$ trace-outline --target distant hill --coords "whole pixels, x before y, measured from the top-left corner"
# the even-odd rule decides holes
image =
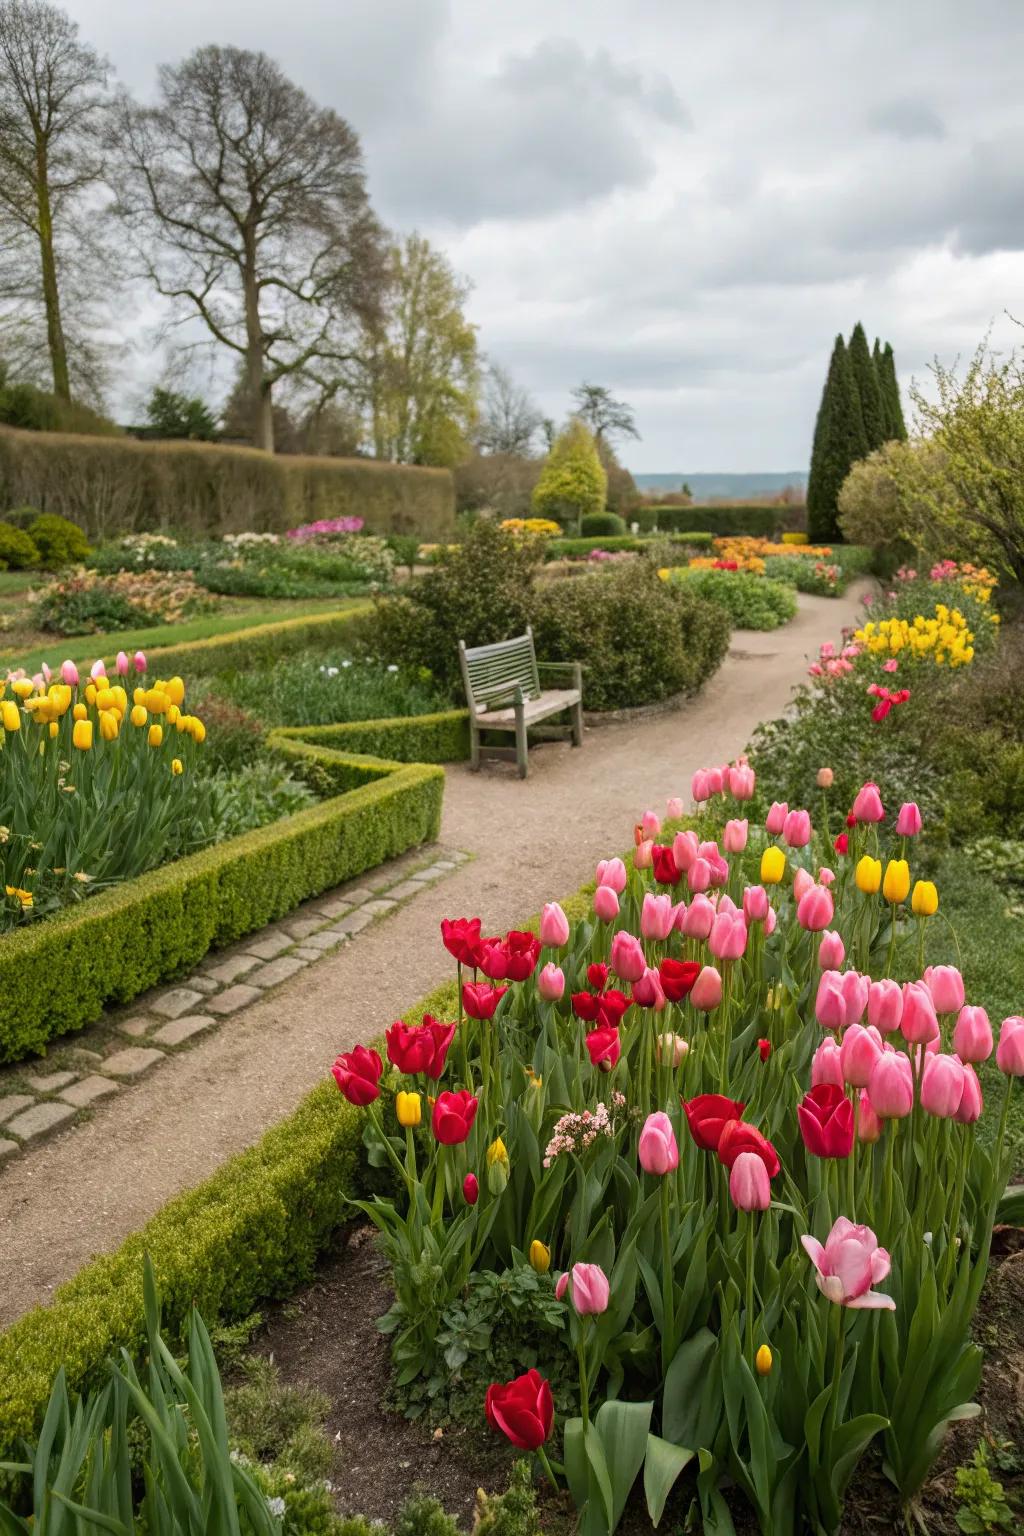
[[[806,487],[807,472],[795,470],[787,472],[739,473],[656,473],[652,474],[634,473],[633,478],[639,490],[663,494],[681,491],[684,483],[688,484],[695,501],[702,502],[713,498],[730,501],[742,501],[750,498],[778,493],[788,486]]]

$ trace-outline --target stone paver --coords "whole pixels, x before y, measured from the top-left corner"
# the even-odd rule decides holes
[[[121,1049],[104,1060],[104,1071],[116,1077],[133,1079],[143,1074],[158,1062],[165,1059],[161,1051],[151,1048],[135,1046]]]
[[[13,1094],[0,1097],[0,1124],[4,1124],[20,1111],[32,1105],[35,1101],[31,1095],[21,1094]]]
[[[173,1020],[194,1009],[196,1005],[202,1002],[203,994],[199,991],[184,987],[178,987],[163,993],[152,1002],[151,1009],[162,1017]]]
[[[334,925],[331,931],[336,934],[349,935],[360,931],[373,921],[373,913],[361,907],[342,918],[340,922]]]
[[[27,1079],[29,1086],[38,1092],[43,1093],[55,1092],[74,1081],[76,1074],[69,1071],[60,1071]]]
[[[374,915],[381,915],[394,909],[397,904],[395,899],[380,897],[365,903],[362,910],[370,913]],[[400,888],[396,887],[396,891]]]
[[[321,915],[314,917],[306,917],[288,921],[284,925],[287,932],[295,940],[302,940],[322,928],[324,924],[324,919]]]
[[[357,906],[370,899],[374,892],[365,886],[347,889],[344,894],[350,905]]]
[[[100,1099],[118,1091],[120,1086],[108,1078],[97,1074],[91,1074],[64,1090],[59,1097],[76,1108],[83,1108]]]
[[[323,953],[336,947],[341,942],[344,935],[337,931],[337,925],[335,928],[324,932],[319,932],[310,936],[305,941],[304,948]]]
[[[285,955],[263,965],[250,974],[249,981],[257,987],[265,988],[283,982],[303,968],[308,962],[294,955]]]
[[[259,963],[257,955],[245,953],[236,955],[226,958],[220,963],[213,966],[208,970],[207,975],[217,983],[227,985],[247,974]]]
[[[182,984],[183,986],[200,992],[206,996],[218,990],[218,983],[209,976],[197,973],[187,978]]]
[[[397,901],[416,895],[422,891],[422,883],[415,879],[411,878],[393,887],[389,894]],[[372,909],[376,904],[371,903],[367,906]]]
[[[117,1023],[116,1027],[120,1032],[136,1038],[144,1036],[153,1028],[155,1020],[147,1017],[135,1017],[125,1021]]]
[[[206,1006],[213,1012],[222,1015],[231,1014],[251,1003],[261,996],[260,988],[240,983],[229,988],[224,992],[207,1000]]]
[[[272,960],[286,950],[291,947],[294,941],[287,933],[272,929],[266,931],[252,943],[246,946],[248,953],[264,960]]]
[[[175,1046],[180,1044],[209,1028],[216,1022],[215,1018],[202,1014],[184,1016],[170,1021],[159,1028],[151,1037],[155,1044],[167,1046]]]
[[[353,904],[350,899],[338,897],[327,900],[318,906],[317,910],[328,920],[336,920],[350,910]]]
[[[18,1115],[7,1125],[6,1130],[24,1140],[30,1140],[46,1133],[74,1115],[75,1111],[71,1105],[54,1102],[46,1102],[37,1104]]]
[[[314,948],[307,946],[298,946],[293,952],[296,957],[308,962],[320,959],[326,953],[327,945]],[[340,938],[336,935],[331,935],[332,943],[330,947],[335,947]]]
[[[19,1149],[18,1143],[5,1138],[0,1138],[0,1162]]]

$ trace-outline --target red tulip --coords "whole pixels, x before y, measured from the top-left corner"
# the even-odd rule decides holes
[[[478,1099],[463,1088],[457,1091],[445,1091],[438,1095],[433,1108],[432,1127],[436,1140],[443,1145],[455,1145],[465,1142],[469,1136],[478,1107]]]
[[[552,1428],[554,1411],[550,1384],[532,1367],[524,1374],[505,1384],[493,1383],[488,1387],[485,1399],[486,1416],[491,1427],[502,1433],[520,1450],[537,1451],[549,1437]]]
[[[462,1185],[464,1201],[469,1205],[473,1206],[477,1203],[479,1192],[479,1184],[476,1175],[471,1172],[466,1174]]]
[[[492,986],[486,983],[464,983],[462,991],[463,1007],[469,1016],[479,1020],[488,1020],[492,1019],[500,1001],[507,991],[508,987]]]
[[[332,1073],[340,1090],[349,1102],[360,1107],[364,1107],[379,1097],[379,1082],[383,1069],[383,1064],[378,1052],[359,1044],[353,1051],[339,1055],[332,1068]]]
[[[587,976],[588,984],[599,992],[604,990],[607,983],[609,973],[608,966],[602,963],[591,963],[587,969]]]
[[[653,874],[657,883],[669,885],[675,885],[680,881],[682,873],[677,864],[671,846],[659,845],[654,845],[651,850]]]
[[[607,1025],[590,1032],[584,1039],[593,1066],[604,1071],[610,1071],[617,1063],[621,1055],[621,1044],[618,1029],[613,1025]]]
[[[388,1060],[401,1072],[409,1074],[423,1073],[436,1080],[444,1069],[447,1054],[457,1026],[442,1023],[426,1014],[420,1027],[410,1027],[397,1020],[386,1032]]]
[[[670,1002],[679,1002],[686,997],[692,988],[701,968],[700,963],[693,961],[681,961],[667,957],[659,964],[658,971],[665,996]]]
[[[759,1056],[762,1063],[767,1062],[771,1054],[772,1048],[771,1041],[765,1038],[761,1038],[757,1041]]]
[[[838,854],[843,855],[847,854],[849,846],[849,834],[844,832],[838,835],[834,840],[834,849]]]
[[[797,1108],[799,1128],[807,1151],[815,1156],[823,1158],[846,1158],[852,1151],[854,1136],[853,1109],[843,1090],[833,1083],[823,1083],[808,1092]]]
[[[571,994],[572,1009],[576,1017],[585,1022],[592,1023],[597,1020],[602,1000],[600,994],[583,991]]]
[[[527,979],[535,970],[541,947],[539,939],[534,934],[513,930],[504,938],[481,939],[479,947],[479,967],[491,981],[505,980],[520,981]]]
[[[731,1120],[738,1120],[746,1105],[719,1094],[706,1093],[697,1096],[689,1101],[681,1101],[692,1138],[698,1147],[710,1151],[717,1151],[720,1138],[725,1124]]]
[[[620,990],[614,988],[599,994],[584,991],[572,994],[571,1003],[576,1017],[587,1023],[596,1023],[602,1027],[616,1027],[630,1005],[629,1000]]]
[[[776,1150],[770,1141],[754,1127],[736,1117],[724,1122],[718,1141],[717,1156],[724,1166],[731,1169],[740,1153],[751,1153],[761,1158],[770,1177],[775,1177],[780,1169],[780,1161]]]
[[[481,927],[481,920],[477,918],[460,918],[452,920],[442,920],[441,925],[443,945],[458,962],[473,967],[477,966]]]

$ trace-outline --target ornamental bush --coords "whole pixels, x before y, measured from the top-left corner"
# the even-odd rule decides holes
[[[585,514],[580,520],[580,536],[584,538],[604,536],[625,536],[629,530],[625,519],[616,513],[605,511]]]
[[[793,591],[788,586],[751,572],[701,568],[675,568],[668,573],[671,583],[690,588],[699,596],[717,604],[727,612],[735,627],[756,630],[771,630],[789,621],[796,614],[797,606]]]
[[[574,418],[556,440],[546,460],[532,495],[532,508],[537,515],[553,519],[569,532],[582,533],[581,521],[586,516],[604,511],[607,492],[607,474],[602,464],[594,437],[581,420]]]
[[[39,551],[40,563],[44,569],[55,570],[84,561],[90,554],[90,546],[81,528],[75,523],[54,513],[37,513],[27,525],[27,531]]]
[[[38,567],[40,563],[40,552],[33,539],[26,530],[5,522],[0,522],[0,570],[9,569],[28,569]]]

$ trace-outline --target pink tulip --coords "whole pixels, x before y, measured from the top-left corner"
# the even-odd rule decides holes
[[[881,822],[884,818],[884,810],[880,797],[877,785],[869,781],[859,790],[852,807],[852,814],[858,823],[874,823]]]
[[[857,1136],[860,1143],[873,1144],[880,1139],[883,1128],[882,1122],[873,1107],[867,1092],[861,1091],[860,1095],[857,1122]]]
[[[147,671],[147,663],[145,654],[140,650],[134,654],[133,662],[136,673],[143,674]]]
[[[90,675],[93,680],[106,676],[106,669],[105,664],[100,658],[94,661],[90,670]]]
[[[819,946],[817,962],[820,969],[839,970],[843,963],[845,956],[845,948],[842,938],[838,932],[826,929],[822,933]]]
[[[729,1182],[730,1196],[737,1209],[749,1212],[768,1210],[771,1202],[770,1176],[761,1156],[751,1151],[744,1151],[739,1153],[732,1165]]]
[[[721,794],[725,790],[728,771],[728,767],[707,769],[707,783],[709,795]]]
[[[674,1070],[679,1068],[689,1051],[688,1042],[681,1036],[671,1033],[665,1033],[657,1037],[655,1044],[657,1061],[660,1065],[663,1061],[670,1063]]]
[[[653,810],[647,810],[642,814],[641,823],[644,838],[653,840],[657,838],[661,830],[661,820]]]
[[[631,983],[639,980],[646,970],[646,962],[643,949],[639,941],[632,935],[619,930],[612,938],[610,958],[611,966],[619,978]]]
[[[720,912],[716,916],[708,941],[711,952],[718,960],[737,960],[745,953],[747,942],[747,927],[742,915],[734,917],[727,913]]]
[[[679,900],[676,904],[673,910],[673,927],[675,931],[682,933],[686,930],[684,928],[687,912],[687,906],[685,902]]]
[[[811,889],[807,891],[798,903],[796,912],[797,920],[801,927],[810,932],[819,932],[825,929],[834,918],[834,905],[832,897],[827,889],[813,884]]]
[[[73,688],[77,686],[79,682],[79,676],[78,669],[72,661],[68,659],[61,664],[61,674],[62,680],[65,685]]]
[[[542,910],[539,934],[542,946],[552,948],[562,948],[568,943],[570,935],[570,926],[564,911],[558,903],[545,903]]]
[[[870,1288],[888,1276],[891,1265],[889,1253],[878,1246],[874,1232],[868,1227],[854,1224],[844,1217],[838,1217],[824,1246],[811,1235],[802,1235],[801,1243],[815,1266],[815,1280],[822,1294],[832,1303],[858,1309],[895,1309],[895,1300]]]
[[[598,1264],[576,1263],[571,1272],[571,1285],[570,1296],[576,1312],[582,1316],[603,1314],[607,1309],[610,1297],[610,1288],[608,1278]]]
[[[793,881],[793,891],[794,901],[798,903],[808,890],[814,889],[815,883],[814,877],[805,869],[800,867],[795,870]]]
[[[867,1089],[872,1106],[881,1119],[902,1118],[910,1114],[913,1106],[913,1078],[910,1060],[902,1051],[892,1051],[887,1049],[881,1053],[873,1066]]]
[[[872,1071],[882,1053],[882,1039],[878,1032],[869,1026],[865,1028],[859,1024],[851,1024],[845,1031],[841,1047],[841,1062],[845,1084],[860,1089],[868,1088]]]
[[[603,922],[613,922],[619,914],[619,902],[617,894],[611,886],[605,885],[598,885],[594,893],[593,905],[596,916]]]
[[[771,836],[775,837],[781,834],[788,814],[788,803],[773,802],[766,818],[766,829]]]
[[[892,1033],[900,1027],[903,1010],[903,994],[899,982],[887,978],[871,983],[869,990],[867,1008],[869,1023],[883,1034]]]
[[[903,989],[903,1009],[900,1027],[905,1040],[911,1044],[924,1044],[939,1037],[939,1027],[931,992],[924,981],[905,983]]]
[[[598,863],[596,871],[596,884],[600,886],[607,886],[620,895],[625,889],[628,878],[626,868],[621,858],[616,857],[608,860],[602,860]]]
[[[895,826],[896,835],[902,837],[911,837],[916,836],[922,831],[922,819],[920,811],[916,803],[908,802],[902,805],[898,814]]]
[[[672,898],[666,894],[655,895],[647,891],[643,899],[641,917],[641,934],[645,939],[661,942],[667,939],[672,930],[674,913]]]
[[[775,909],[769,906],[764,922],[764,932],[766,936],[771,936],[775,931],[777,924],[777,915]]]
[[[659,1013],[666,1007],[666,999],[659,974],[656,970],[648,968],[644,973],[632,986],[632,1001],[639,1006],[653,1009]]]
[[[1000,1071],[1010,1076],[1024,1077],[1024,1018],[1017,1016],[1009,1016],[1002,1021],[996,1055],[996,1063]]]
[[[823,767],[818,770],[816,778],[816,782],[819,788],[826,789],[831,788],[834,782],[834,771],[829,767]]]
[[[704,966],[698,975],[689,995],[690,1002],[697,1011],[709,1012],[718,1007],[722,999],[722,981],[718,970],[712,966]]]
[[[563,971],[552,962],[548,962],[539,973],[537,980],[537,988],[540,995],[544,1000],[551,1002],[557,1002],[563,997],[565,985],[565,979]]]
[[[826,1036],[819,1045],[813,1056],[811,1066],[811,1086],[816,1087],[824,1083],[832,1083],[845,1090],[845,1082],[841,1061],[841,1048],[832,1036]]]
[[[835,971],[825,970],[820,978],[815,1001],[815,1016],[824,1029],[835,1030],[843,1029],[846,1024],[846,1002],[843,994],[841,974]]]
[[[818,883],[825,886],[830,886],[834,884],[836,877],[835,872],[829,868],[824,866],[819,868],[818,879]]]
[[[679,1166],[679,1151],[671,1120],[666,1113],[659,1111],[649,1115],[640,1133],[638,1145],[639,1160],[644,1172],[662,1177]]]
[[[52,673],[50,668],[45,661],[41,665],[42,675],[45,682],[48,685],[52,679]]]
[[[682,925],[682,932],[687,937],[704,941],[708,940],[715,918],[715,907],[706,895],[699,894],[688,904]]]
[[[786,815],[783,827],[783,838],[789,847],[794,848],[806,847],[810,842],[812,833],[810,814],[805,810],[792,810]]]
[[[563,1272],[558,1278],[555,1285],[555,1297],[559,1300],[563,1300],[567,1291],[570,1277],[568,1272]]]
[[[711,876],[711,887],[721,887],[727,884],[729,877],[729,868],[728,863],[723,856],[717,854],[708,860]]]
[[[964,1005],[965,997],[964,985],[960,971],[956,967],[947,965],[927,966],[924,975],[924,982],[927,986],[938,1014],[956,1013]]]
[[[852,970],[842,973],[841,984],[845,1005],[847,1026],[860,1022],[866,1008],[870,985],[870,978]]]
[[[716,910],[717,915],[727,914],[733,917],[738,917],[742,915],[742,907],[737,907],[737,905],[727,893],[723,892],[717,899]]]
[[[756,922],[763,922],[767,915],[769,904],[767,893],[761,885],[747,886],[743,891],[742,902],[742,909],[748,924]]]
[[[667,802],[666,812],[668,820],[678,820],[684,815],[684,805],[683,800],[679,797],[670,797]]]
[[[698,839],[696,833],[690,829],[676,834],[673,840],[672,848],[674,860],[678,869],[683,873],[689,870],[698,855]]]
[[[126,652],[120,650],[117,652],[115,664],[117,674],[123,677],[128,675],[130,668],[130,662]]]
[[[699,804],[710,799],[711,791],[709,787],[707,770],[698,770],[693,774],[691,782],[691,794],[694,801]]]
[[[727,853],[735,854],[743,852],[747,846],[749,825],[748,819],[733,819],[726,822],[723,835],[723,846]]]
[[[954,1117],[960,1124],[975,1124],[983,1112],[983,1097],[980,1082],[973,1067],[965,1064],[962,1096]]]
[[[921,1080],[920,1101],[925,1111],[942,1118],[954,1117],[962,1098],[964,1086],[964,1066],[957,1056],[938,1053],[926,1059]]]
[[[643,870],[651,868],[653,861],[653,841],[645,840],[636,846],[633,854],[634,866],[637,870]]]
[[[993,1035],[987,1013],[983,1007],[966,1005],[960,1010],[953,1033],[953,1049],[963,1063],[976,1063],[985,1061],[991,1056],[993,1049]]]
[[[711,867],[705,859],[698,857],[692,863],[687,873],[689,889],[695,893],[702,893],[708,890],[712,882],[712,874]]]
[[[728,789],[733,798],[743,801],[752,799],[755,789],[755,771],[747,765],[736,765],[731,767],[728,772]]]

